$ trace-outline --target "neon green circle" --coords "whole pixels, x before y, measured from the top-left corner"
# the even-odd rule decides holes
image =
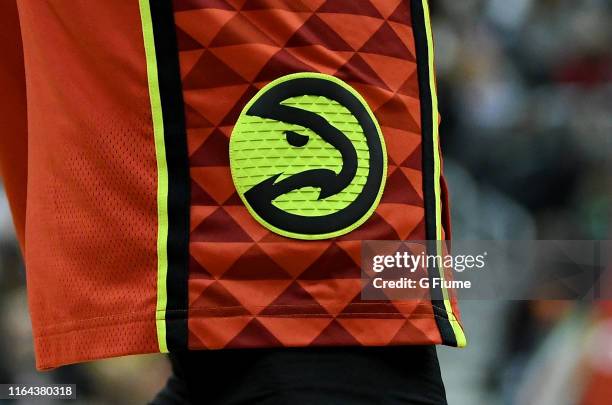
[[[313,240],[332,238],[348,233],[360,226],[371,216],[379,203],[385,186],[387,167],[387,157],[385,144],[379,124],[367,103],[359,93],[345,82],[333,76],[317,73],[304,72],[288,75],[272,81],[258,92],[243,109],[232,132],[230,140],[230,164],[233,181],[240,197],[251,215],[264,227],[278,234],[296,239]],[[329,81],[341,86],[347,90],[359,100],[375,124],[383,155],[383,170],[381,182],[375,201],[366,213],[358,220],[348,227],[324,234],[301,234],[282,229],[267,222],[251,207],[244,194],[255,185],[276,175],[282,173],[276,182],[308,169],[325,168],[338,173],[342,167],[341,153],[310,129],[294,124],[253,116],[246,113],[266,92],[282,83],[300,78],[312,78]],[[286,99],[281,104],[301,109],[318,114],[343,133],[352,143],[357,153],[358,166],[356,175],[350,184],[337,194],[318,200],[319,188],[305,187],[282,195],[273,200],[273,205],[286,212],[307,217],[331,214],[340,211],[351,203],[362,190],[368,175],[369,165],[369,151],[363,130],[357,120],[348,109],[336,101],[324,97],[305,94],[300,96]],[[284,135],[285,131],[294,131],[309,137],[307,148],[298,148],[290,145]]]

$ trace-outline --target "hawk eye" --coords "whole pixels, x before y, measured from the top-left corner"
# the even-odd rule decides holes
[[[285,131],[285,135],[288,143],[293,146],[296,147],[301,147],[305,146],[308,142],[309,141],[309,137],[305,135],[303,135],[293,131]]]

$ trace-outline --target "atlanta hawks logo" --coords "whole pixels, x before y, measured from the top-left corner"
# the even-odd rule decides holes
[[[385,183],[387,161],[384,141],[378,124],[366,101],[348,84],[332,76],[313,73],[298,73],[279,78],[260,90],[245,107],[234,128],[230,141],[230,161],[233,180],[240,197],[254,218],[268,229],[284,236],[300,239],[322,239],[336,237],[354,230],[369,218],[379,203]]]

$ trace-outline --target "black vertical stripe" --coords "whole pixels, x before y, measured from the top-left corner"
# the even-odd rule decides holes
[[[169,181],[168,212],[169,227],[167,252],[168,256],[167,287],[166,333],[168,349],[174,351],[187,349],[188,274],[189,242],[190,178],[185,119],[177,41],[173,13],[172,2],[164,0],[151,0],[150,5],[153,27],[164,129],[164,134]]]
[[[430,86],[429,65],[429,54],[430,50],[428,44],[425,17],[422,0],[409,0],[411,4],[412,23],[416,50],[422,126],[422,169],[427,248],[428,254],[436,254],[437,250],[436,241],[437,237],[435,180],[435,168],[432,111],[432,95]],[[451,324],[448,318],[441,289],[431,287],[431,300],[437,324],[444,344],[457,347],[457,341]],[[430,278],[439,277],[439,269],[434,265],[427,270]]]

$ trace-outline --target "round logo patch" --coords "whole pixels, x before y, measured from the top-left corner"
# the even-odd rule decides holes
[[[240,197],[253,217],[266,228],[281,235],[299,239],[322,239],[336,237],[354,230],[370,217],[379,203],[386,179],[387,163],[385,144],[376,118],[361,95],[346,83],[332,76],[314,73],[298,73],[279,78],[261,89],[244,108],[233,130],[230,141],[230,163],[233,180]]]

